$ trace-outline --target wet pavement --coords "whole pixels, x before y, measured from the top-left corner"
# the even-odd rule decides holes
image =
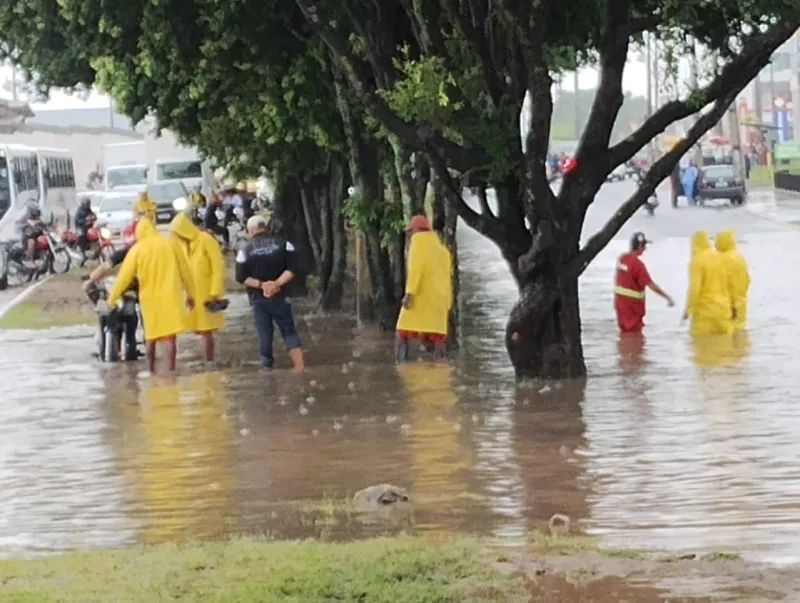
[[[262,374],[253,364],[255,340],[241,300],[234,302],[221,347],[226,369],[206,372],[196,360],[200,346],[191,336],[182,341],[185,368],[177,378],[141,379],[138,366],[99,367],[91,358],[92,329],[59,330],[49,336],[54,345],[32,344],[30,333],[0,333],[0,377],[4,382],[0,426],[0,552],[12,553],[196,539],[246,533],[283,537],[316,536],[340,538],[397,531],[464,531],[492,536],[507,544],[520,544],[529,530],[543,527],[553,513],[565,513],[609,546],[706,552],[736,550],[755,560],[800,562],[800,474],[795,470],[800,411],[792,396],[800,330],[795,320],[794,253],[800,251],[800,229],[754,216],[748,209],[673,209],[662,205],[655,216],[637,215],[588,270],[582,281],[584,343],[590,374],[587,385],[516,389],[502,343],[505,319],[516,289],[494,247],[471,231],[461,230],[464,349],[453,367],[414,362],[395,368],[390,338],[337,317],[304,316],[299,324],[309,350],[307,375],[295,377],[284,369]],[[714,231],[733,226],[753,274],[748,335],[735,340],[692,343],[679,323],[682,307],[668,309],[660,299],[651,298],[644,345],[620,345],[613,318],[611,288],[615,260],[633,230],[644,230],[654,242],[645,257],[654,279],[681,303],[686,289],[690,234],[699,227]],[[414,500],[413,512],[362,516],[337,501],[361,488],[384,481],[408,488]],[[586,234],[599,227],[632,185],[609,184],[589,213]]]

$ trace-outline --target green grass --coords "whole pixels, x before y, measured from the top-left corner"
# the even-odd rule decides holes
[[[58,311],[47,309],[37,304],[35,300],[30,301],[26,300],[11,308],[0,320],[0,329],[34,330],[69,326],[94,324],[97,320],[95,316],[74,308],[67,307]]]
[[[340,602],[389,603],[521,603],[526,600],[522,585],[515,578],[489,569],[483,551],[476,542],[462,539],[440,542],[403,537],[334,544],[311,542],[270,542],[247,539],[216,543],[76,553],[30,560],[0,560],[0,579],[3,603],[137,603],[178,600],[184,603],[317,603]]]
[[[767,166],[757,165],[758,166],[753,166],[750,172],[750,176],[747,181],[748,186],[755,187],[769,187],[773,186],[773,178],[772,171]]]

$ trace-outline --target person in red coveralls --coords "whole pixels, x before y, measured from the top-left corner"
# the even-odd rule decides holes
[[[641,333],[644,326],[644,318],[646,311],[645,289],[648,288],[666,300],[669,307],[674,307],[674,300],[654,282],[641,258],[649,242],[643,233],[637,231],[631,239],[631,251],[620,256],[617,262],[614,293],[615,297],[615,310],[619,328],[622,333]]]

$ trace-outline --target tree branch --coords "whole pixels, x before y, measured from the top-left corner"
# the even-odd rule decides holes
[[[526,176],[530,185],[525,200],[525,214],[533,228],[542,220],[554,221],[553,207],[556,199],[548,182],[545,165],[548,151],[553,107],[551,89],[553,83],[545,53],[545,29],[547,25],[546,17],[552,0],[534,0],[528,3],[530,11],[514,10],[511,6],[511,0],[498,0],[503,9],[525,60],[528,76],[526,85],[530,98],[529,112],[530,116],[530,128],[526,138],[525,156],[526,164]],[[527,19],[522,19],[522,13],[527,14]]]
[[[374,118],[381,122],[389,131],[396,135],[414,149],[423,150],[428,146],[434,148],[444,159],[449,166],[461,172],[465,172],[475,167],[488,165],[491,159],[480,149],[466,148],[446,139],[429,128],[416,128],[395,114],[381,98],[370,89],[369,78],[362,63],[353,55],[345,38],[327,24],[319,12],[313,0],[295,0],[308,22],[323,42],[338,59],[351,85],[358,97],[366,106]]]
[[[651,196],[660,182],[667,178],[683,155],[693,147],[699,139],[719,121],[749,80],[746,80],[717,99],[710,111],[701,117],[689,130],[685,137],[659,160],[655,162],[644,178],[636,192],[626,200],[600,231],[593,235],[579,253],[576,263],[570,269],[575,276],[581,275],[588,265],[611,240],[634,214]]]
[[[630,0],[605,0],[605,19],[602,36],[599,47],[600,59],[600,79],[584,132],[576,152],[577,169],[565,178],[564,194],[572,194],[570,180],[583,180],[585,190],[582,197],[593,197],[605,180],[608,173],[599,158],[605,157],[616,120],[624,100],[623,87],[623,76],[628,54],[630,34]],[[585,169],[594,167],[593,173],[586,173]],[[595,158],[595,161],[586,161],[587,158]]]
[[[504,241],[502,226],[490,211],[488,215],[483,212],[479,213],[472,209],[463,199],[462,192],[451,176],[443,159],[435,150],[428,149],[427,153],[432,167],[437,177],[441,180],[449,194],[451,200],[458,216],[470,227],[499,245]]]
[[[605,176],[616,167],[629,160],[654,138],[663,132],[670,124],[690,116],[698,111],[698,104],[705,105],[726,94],[728,90],[739,86],[739,90],[756,76],[767,63],[774,51],[786,41],[800,25],[800,20],[794,19],[777,23],[764,32],[749,37],[738,56],[724,67],[719,75],[708,85],[694,92],[687,99],[669,102],[647,119],[638,130],[617,144],[610,148],[608,155],[609,159]],[[706,100],[698,103],[697,98]]]
[[[479,28],[475,25],[475,21],[479,22],[475,13],[476,8],[473,2],[469,2],[468,6],[472,14],[470,18],[464,14],[454,0],[440,0],[453,23],[460,29],[464,37],[470,44],[480,60],[484,78],[490,97],[495,108],[499,108],[505,87],[501,81],[498,70],[494,65],[487,40]]]

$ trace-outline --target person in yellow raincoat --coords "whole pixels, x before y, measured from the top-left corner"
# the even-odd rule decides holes
[[[223,297],[225,272],[224,260],[220,246],[213,236],[195,226],[186,213],[179,213],[171,222],[170,231],[179,241],[187,256],[195,287],[195,306],[190,311],[187,317],[187,328],[200,335],[204,341],[205,360],[211,363],[214,359],[214,332],[222,328],[225,320],[223,312],[210,312],[205,305],[208,301],[218,300]]]
[[[152,375],[155,371],[156,344],[162,341],[166,344],[169,369],[175,371],[177,353],[176,338],[185,328],[186,308],[194,308],[195,287],[185,254],[176,240],[160,235],[151,221],[143,219],[138,222],[136,229],[136,243],[128,252],[121,266],[116,280],[107,300],[108,305],[113,308],[136,277],[139,285],[139,300],[143,321],[148,369]]]
[[[712,247],[706,231],[697,231],[692,238],[692,254],[689,273],[689,287],[683,320],[691,318],[691,335],[716,334],[729,334],[733,332],[733,323],[734,305],[729,286],[729,282],[724,257]]]
[[[407,273],[405,294],[402,307],[396,327],[396,352],[398,361],[408,360],[409,354],[409,340],[420,339],[433,344],[437,357],[443,358],[446,354],[448,327],[448,317],[452,304],[452,267],[451,254],[433,230],[427,216],[417,215],[412,218],[406,230],[411,238],[407,259]]]
[[[729,279],[729,288],[733,299],[735,312],[734,325],[734,330],[742,330],[746,327],[747,315],[747,299],[750,283],[750,278],[747,263],[736,247],[735,237],[732,228],[719,232],[715,239],[716,249],[721,253],[726,265]]]
[[[156,223],[157,205],[149,196],[145,190],[139,196],[133,208],[134,219],[146,218],[154,224]]]

